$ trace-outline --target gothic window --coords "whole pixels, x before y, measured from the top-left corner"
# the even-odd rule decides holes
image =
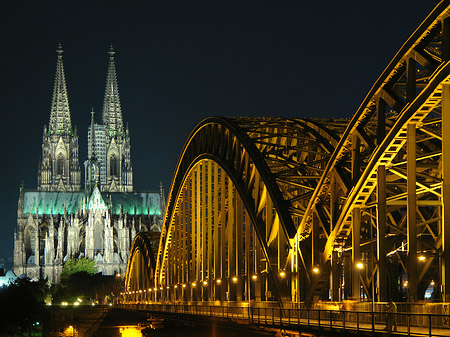
[[[110,158],[110,175],[113,176],[117,176],[118,172],[117,167],[117,159],[115,154],[112,154]]]
[[[49,154],[48,159],[48,161],[50,172],[52,172],[53,175],[53,162],[51,154]]]
[[[64,175],[64,156],[62,153],[59,153],[58,155],[56,168],[57,170],[57,175]]]

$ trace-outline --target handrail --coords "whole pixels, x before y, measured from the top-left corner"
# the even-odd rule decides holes
[[[203,320],[209,317],[215,317],[251,326],[256,325],[283,329],[300,327],[311,330],[342,332],[356,331],[357,333],[364,332],[372,334],[386,332],[391,332],[395,329],[400,334],[410,336],[424,336],[433,337],[450,335],[450,314],[418,313],[408,313],[402,312],[392,313],[372,311],[342,310],[294,308],[255,307],[247,306],[225,306],[206,304],[172,304],[163,303],[141,304],[119,304],[118,307],[129,308],[157,313],[163,313],[193,316]]]

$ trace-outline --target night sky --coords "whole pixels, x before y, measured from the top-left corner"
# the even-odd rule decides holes
[[[131,138],[131,150],[135,190],[158,190],[162,180],[167,195],[179,154],[192,129],[202,120],[210,116],[255,116],[351,118],[375,81],[402,45],[439,1],[424,0],[330,1],[325,0],[223,1],[46,1],[10,1],[2,6],[0,14],[0,104],[1,114],[0,131],[3,153],[1,162],[0,215],[0,258],[13,257],[13,233],[16,225],[19,188],[21,181],[29,189],[37,188],[37,174],[41,150],[43,126],[48,124],[57,58],[56,49],[60,41],[64,50],[63,56],[72,122],[78,129],[80,144],[80,163],[83,174],[86,155],[86,140],[91,108],[96,111],[96,118],[100,122],[105,86],[109,44],[113,44],[116,51],[116,67],[124,121],[129,127]]]

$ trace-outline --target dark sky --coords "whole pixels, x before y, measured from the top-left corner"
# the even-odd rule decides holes
[[[92,106],[100,119],[104,94],[109,46],[112,42],[116,50],[116,65],[124,122],[129,124],[135,190],[157,190],[162,180],[168,193],[178,156],[191,130],[203,119],[210,116],[258,116],[351,118],[375,81],[398,50],[438,2],[430,0],[324,1],[311,0],[237,1],[81,1],[19,1],[2,4],[0,15],[0,104],[1,114],[0,131],[3,153],[1,162],[0,215],[0,258],[13,257],[13,234],[16,223],[18,194],[21,180],[29,190],[36,188],[38,164],[41,153],[43,125],[49,122],[51,98],[56,67],[56,45],[61,41],[73,125],[77,126],[80,139],[80,165],[86,159],[86,134]]]

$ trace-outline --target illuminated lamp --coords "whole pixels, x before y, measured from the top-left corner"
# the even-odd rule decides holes
[[[321,271],[320,270],[318,267],[314,267],[312,271],[313,271],[313,273],[317,274]]]
[[[182,288],[185,288],[186,286],[186,284],[182,284]]]
[[[356,268],[361,270],[364,269],[364,264],[362,262],[358,262],[356,265]]]
[[[253,274],[252,277],[253,280],[257,280],[258,276],[255,274]]]
[[[220,279],[218,279],[217,278],[216,283],[220,285],[222,282],[222,280]]]
[[[283,278],[287,275],[286,274],[284,270],[281,270],[279,273],[280,277]]]
[[[425,262],[426,260],[426,256],[422,254],[417,257],[420,262]]]
[[[196,282],[192,282],[192,287],[196,287]]]
[[[203,281],[203,285],[206,286],[208,285],[208,283],[205,279],[205,281]]]
[[[238,279],[235,275],[232,279],[233,282],[236,283],[237,283]]]

